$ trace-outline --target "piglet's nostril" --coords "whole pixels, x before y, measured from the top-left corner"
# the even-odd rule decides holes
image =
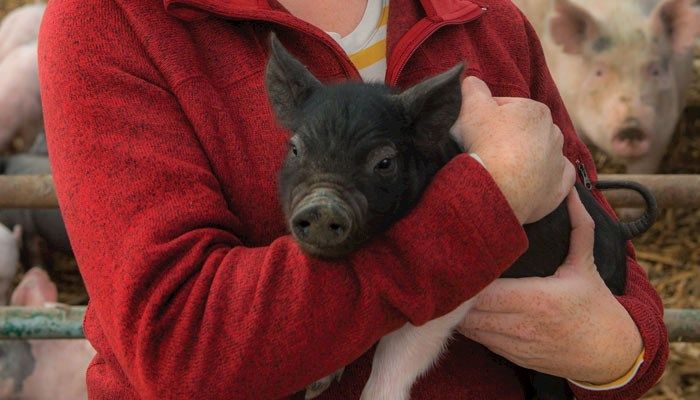
[[[298,226],[302,228],[306,228],[310,226],[310,222],[309,222],[305,220],[302,220],[297,222],[297,226]]]
[[[303,220],[294,221],[293,226],[294,232],[299,236],[303,237],[307,236],[309,232],[309,228],[311,224],[309,221],[301,219]]]
[[[292,232],[300,242],[319,248],[325,248],[341,245],[348,237],[351,224],[351,218],[345,208],[325,198],[316,201],[313,200],[303,205],[296,210],[292,217]]]

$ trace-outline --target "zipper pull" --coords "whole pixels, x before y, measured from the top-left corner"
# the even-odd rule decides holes
[[[585,167],[581,161],[580,160],[576,160],[576,165],[580,176],[584,185],[588,190],[592,190],[593,189],[593,185],[589,177]]]

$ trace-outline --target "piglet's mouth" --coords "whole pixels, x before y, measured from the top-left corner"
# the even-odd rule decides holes
[[[643,156],[648,153],[651,146],[651,141],[649,135],[642,129],[635,127],[620,129],[612,139],[612,147],[613,153],[617,156],[625,158],[635,158]]]

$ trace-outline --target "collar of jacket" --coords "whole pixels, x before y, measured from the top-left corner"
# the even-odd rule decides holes
[[[387,36],[387,72],[384,81],[393,86],[398,84],[399,77],[408,60],[422,43],[437,30],[446,25],[463,23],[479,18],[487,9],[469,0],[391,0]],[[300,20],[287,12],[277,0],[164,0],[164,5],[167,12],[177,18],[189,21],[197,21],[211,16],[230,19],[268,21],[308,33],[332,49],[348,79],[359,79],[359,73],[336,42],[318,28]]]
[[[247,19],[274,20],[284,14],[291,18],[275,0],[163,0],[166,10],[172,15],[180,19],[191,21],[203,19],[213,15],[238,19]],[[419,2],[427,18],[436,23],[445,22],[456,22],[480,9],[485,9],[471,0],[420,0]],[[392,7],[400,8],[407,1],[398,1],[392,0]]]

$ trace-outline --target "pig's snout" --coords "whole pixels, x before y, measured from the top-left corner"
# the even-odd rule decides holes
[[[293,230],[298,239],[320,247],[333,246],[342,243],[348,236],[352,222],[348,215],[342,208],[332,204],[320,203],[316,204],[311,204],[298,211],[292,218]]]
[[[628,119],[623,127],[616,132],[612,141],[612,149],[617,156],[628,158],[634,158],[644,156],[650,149],[651,141],[649,136],[641,126],[639,122],[635,120],[629,121]]]
[[[349,208],[338,196],[331,192],[323,190],[316,190],[304,198],[296,208],[291,218],[291,229],[294,236],[301,244],[314,249],[318,252],[323,253],[323,249],[332,248],[342,245],[348,238],[352,229],[353,222]]]

